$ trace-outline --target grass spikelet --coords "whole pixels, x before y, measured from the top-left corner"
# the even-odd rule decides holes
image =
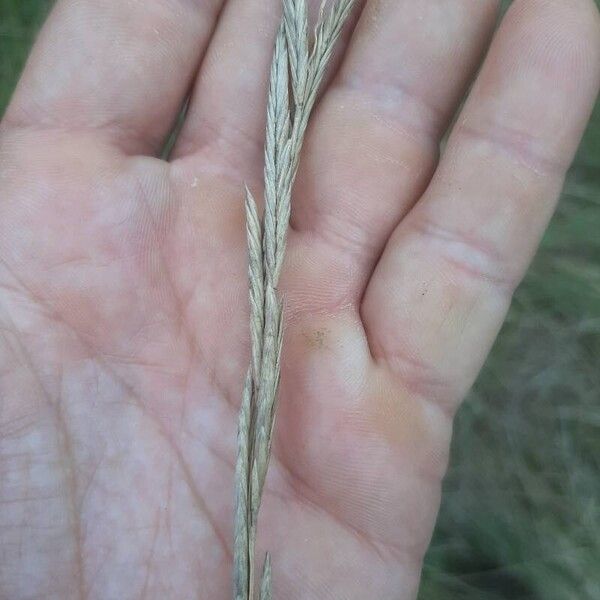
[[[327,64],[355,0],[338,0],[328,9],[323,2],[311,47],[306,0],[283,0],[283,20],[277,36],[271,70],[267,117],[264,178],[265,196],[264,217],[260,220],[253,194],[246,188],[247,235],[249,259],[250,328],[252,352],[252,361],[246,382],[239,422],[234,538],[234,600],[253,600],[255,593],[255,551],[258,517],[271,452],[279,384],[283,330],[283,304],[276,291],[284,259],[291,206],[292,191],[307,126]],[[266,556],[259,589],[260,600],[272,600],[271,558]]]

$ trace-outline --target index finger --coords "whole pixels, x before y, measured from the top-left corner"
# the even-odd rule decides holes
[[[89,131],[105,136],[128,151],[149,152],[157,150],[173,123],[197,70],[200,59],[209,40],[223,0],[147,0],[143,1],[103,0],[59,0],[42,30],[4,119],[3,126],[82,131]]]

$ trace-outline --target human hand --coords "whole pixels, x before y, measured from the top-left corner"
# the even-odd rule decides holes
[[[14,599],[225,599],[231,596],[231,538],[236,419],[249,352],[243,182],[259,197],[267,79],[280,0],[227,0],[219,0],[83,1],[60,0],[38,41],[0,130],[0,597]],[[452,417],[478,373],[551,214],[599,87],[599,15],[591,0],[517,0],[499,31],[438,164],[439,142],[482,59],[493,30],[498,2],[491,0],[369,0],[353,35],[346,36],[347,55],[324,93],[309,132],[295,194],[287,260],[282,282],[287,318],[276,442],[261,515],[261,544],[274,554],[274,597],[290,599],[415,598],[423,555],[433,530],[450,441]],[[195,86],[184,126],[170,161],[154,159],[190,87]]]

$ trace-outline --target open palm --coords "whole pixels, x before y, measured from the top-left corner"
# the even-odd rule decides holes
[[[46,25],[0,130],[0,597],[10,599],[224,599],[230,597],[233,481],[236,419],[249,351],[243,182],[260,196],[266,79],[279,12],[279,0],[60,1]],[[286,306],[286,335],[277,433],[260,526],[261,546],[273,551],[275,597],[289,599],[415,598],[422,561],[433,528],[450,440],[452,415],[477,375],[550,216],[599,86],[599,20],[593,1],[517,0],[497,35],[438,165],[439,142],[488,46],[498,8],[495,0],[368,1],[356,9],[357,26],[345,35],[346,56],[330,79],[309,132],[295,195],[288,255],[281,287]],[[154,159],[190,87],[194,87],[187,116],[170,162]]]

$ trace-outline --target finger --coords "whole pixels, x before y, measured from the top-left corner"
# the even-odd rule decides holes
[[[339,271],[341,262],[350,266],[353,274],[348,279],[355,297],[361,296],[376,261],[393,228],[422,192],[437,161],[440,139],[473,71],[479,63],[496,19],[497,4],[496,0],[428,0],[424,2],[371,0],[367,3],[338,76],[326,94],[314,120],[304,156],[291,222],[304,241],[332,259],[317,276],[318,280],[329,277],[329,270]]]
[[[193,78],[205,47],[210,37],[222,0],[161,0],[137,1],[107,0],[100,2],[93,0],[60,0],[42,30],[6,116],[6,125],[74,130],[96,131],[130,151],[154,151],[161,145],[175,118]]]
[[[229,0],[225,8],[205,59],[197,81],[185,124],[173,153],[174,159],[192,155],[195,159],[199,157],[223,164],[225,168],[235,171],[237,177],[248,178],[248,173],[259,174],[262,170],[263,150],[269,73],[276,33],[281,21],[281,0]],[[314,22],[321,0],[307,0],[311,22]],[[336,51],[338,58],[344,43],[342,38]],[[349,22],[346,32],[351,31],[352,26]],[[335,69],[335,59],[330,68]]]
[[[517,283],[522,278],[554,209],[567,168],[572,159],[597,94],[600,77],[600,20],[593,2],[586,0],[556,2],[545,0],[521,0],[513,4],[495,40],[477,82],[451,136],[444,157],[426,194],[393,234],[367,290],[362,309],[373,355],[393,367],[417,394],[440,400],[449,399],[452,410],[471,386],[500,327]]]

